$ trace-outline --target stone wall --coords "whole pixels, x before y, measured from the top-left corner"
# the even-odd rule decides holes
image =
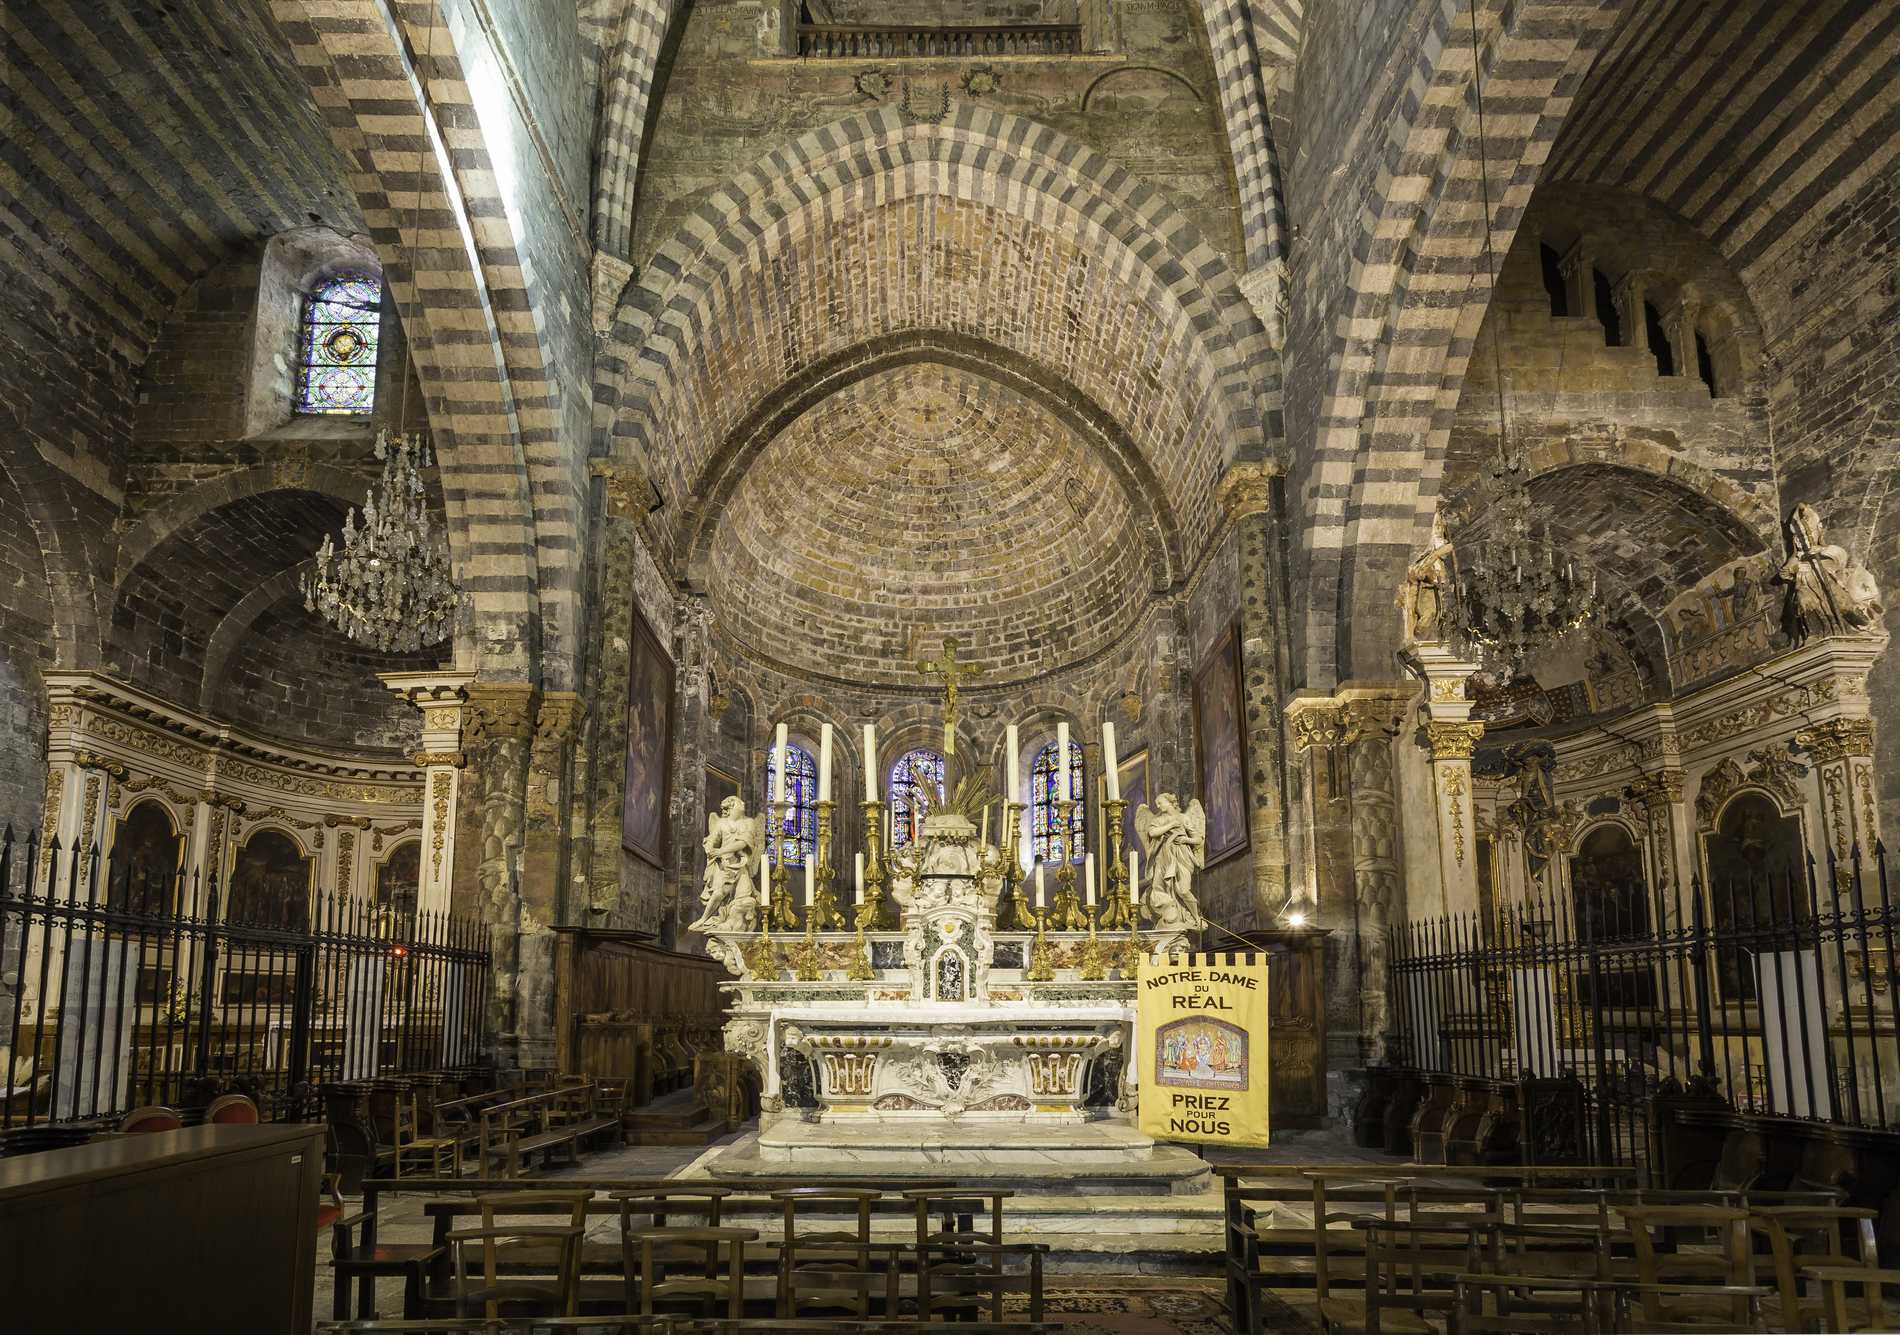
[[[25,501],[4,467],[0,467],[0,827],[10,823],[20,839],[38,824],[45,777],[46,706],[40,671],[53,665],[50,591],[34,525],[26,510]]]
[[[304,611],[298,594],[260,614],[236,649],[217,682],[210,683],[212,713],[276,739],[330,749],[403,753],[412,749],[419,736],[419,711],[385,688],[377,673],[430,670],[441,666],[441,655],[431,650],[410,654],[383,654],[354,645]]]

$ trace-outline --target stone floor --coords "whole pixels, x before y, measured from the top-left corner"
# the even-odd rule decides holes
[[[1219,1196],[1215,1187],[1206,1196],[1149,1198],[1146,1206],[1162,1205],[1178,1213],[1178,1226],[1167,1234],[1131,1230],[1116,1197],[1025,1198],[1017,1203],[1039,1241],[1049,1241],[1054,1249],[1045,1293],[1050,1314],[1064,1319],[1073,1335],[1224,1335],[1227,1330],[1220,1267]],[[748,1125],[709,1147],[631,1147],[587,1156],[578,1167],[550,1173],[550,1182],[568,1176],[632,1179],[703,1175],[708,1160],[741,1144],[757,1127]],[[1389,1161],[1354,1147],[1336,1132],[1293,1132],[1266,1149],[1203,1151],[1210,1165],[1228,1161],[1298,1164]],[[390,1242],[422,1241],[431,1235],[420,1195],[382,1195],[379,1237]],[[1269,1328],[1295,1335],[1316,1333],[1310,1288],[1280,1291],[1281,1308]],[[316,1287],[318,1316],[328,1319],[332,1281],[327,1238],[320,1245]],[[387,1317],[400,1313],[401,1281],[388,1280],[378,1288],[378,1306]],[[618,1238],[618,1221],[605,1216],[590,1226],[589,1241],[611,1242]],[[1295,1228],[1308,1222],[1296,1206],[1282,1223]],[[1073,1217],[1073,1224],[1051,1223],[1065,1211]]]

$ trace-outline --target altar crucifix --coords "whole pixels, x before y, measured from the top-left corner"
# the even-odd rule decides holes
[[[980,677],[985,669],[980,665],[958,663],[956,655],[960,640],[948,635],[943,640],[942,652],[936,660],[919,660],[915,665],[917,670],[925,676],[936,676],[941,679],[945,696],[943,720],[943,750],[946,757],[954,756],[959,682]]]

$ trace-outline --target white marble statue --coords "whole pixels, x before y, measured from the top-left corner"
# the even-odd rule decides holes
[[[1199,799],[1191,800],[1184,810],[1173,794],[1160,793],[1153,807],[1139,805],[1134,818],[1135,829],[1145,849],[1151,874],[1144,902],[1158,932],[1198,930],[1206,926],[1191,885],[1195,873],[1205,865],[1206,816]]]
[[[1788,555],[1777,577],[1787,587],[1783,625],[1796,645],[1816,636],[1855,634],[1877,627],[1884,610],[1876,580],[1844,547],[1826,542],[1818,513],[1810,504],[1796,504],[1787,522]]]
[[[743,798],[730,796],[708,818],[708,830],[703,843],[707,857],[702,894],[703,913],[688,929],[698,932],[750,932],[757,927],[761,901],[754,874],[765,839],[765,817],[747,815]]]

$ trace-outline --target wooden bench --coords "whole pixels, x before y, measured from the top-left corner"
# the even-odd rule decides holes
[[[557,1150],[576,1165],[583,1141],[609,1131],[620,1134],[621,1119],[617,1110],[606,1114],[595,1105],[601,1091],[590,1079],[481,1107],[479,1111],[478,1160],[483,1173],[497,1166],[505,1177],[519,1177],[524,1159],[539,1152],[546,1167]]]

